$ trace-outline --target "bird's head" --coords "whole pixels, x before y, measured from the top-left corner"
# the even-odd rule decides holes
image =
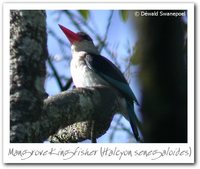
[[[75,33],[70,30],[67,28],[59,24],[59,26],[64,33],[65,35],[68,39],[70,41],[72,52],[78,52],[82,51],[96,54],[97,53],[98,53],[97,49],[94,44],[92,38],[88,35],[86,33],[82,32]]]

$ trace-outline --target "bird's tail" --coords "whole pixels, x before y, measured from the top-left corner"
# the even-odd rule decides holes
[[[130,123],[133,133],[135,137],[138,142],[142,142],[142,141],[139,136],[139,132],[138,131],[140,127],[141,129],[141,124],[136,115],[134,111],[134,105],[131,103],[129,103],[127,102],[128,115]]]

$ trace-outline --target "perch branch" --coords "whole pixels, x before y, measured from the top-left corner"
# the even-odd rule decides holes
[[[117,92],[107,87],[97,87],[93,88],[77,88],[71,91],[66,91],[59,94],[55,96],[47,98],[44,102],[44,109],[48,120],[52,119],[52,121],[47,128],[48,128],[48,131],[58,131],[49,137],[49,141],[54,143],[69,142],[79,142],[87,139],[91,139],[91,132],[93,129],[91,121],[95,121],[95,136],[93,134],[93,138],[97,138],[103,135],[108,129],[112,120],[114,114],[118,109],[118,99]]]

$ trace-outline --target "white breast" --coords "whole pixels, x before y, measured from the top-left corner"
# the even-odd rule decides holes
[[[86,64],[84,59],[86,55],[86,53],[84,52],[76,52],[78,53],[74,54],[72,59],[71,62],[70,68],[73,81],[76,87],[82,87],[97,86],[101,85],[108,86],[109,84],[100,77],[92,70],[88,68],[87,64]]]

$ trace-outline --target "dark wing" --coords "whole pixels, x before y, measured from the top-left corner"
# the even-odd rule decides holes
[[[94,71],[105,80],[110,83],[113,87],[117,88],[124,96],[125,98],[133,100],[138,104],[138,102],[127,81],[121,71],[110,61],[106,58],[102,56],[93,54],[87,54],[85,58],[86,63],[90,69]]]

